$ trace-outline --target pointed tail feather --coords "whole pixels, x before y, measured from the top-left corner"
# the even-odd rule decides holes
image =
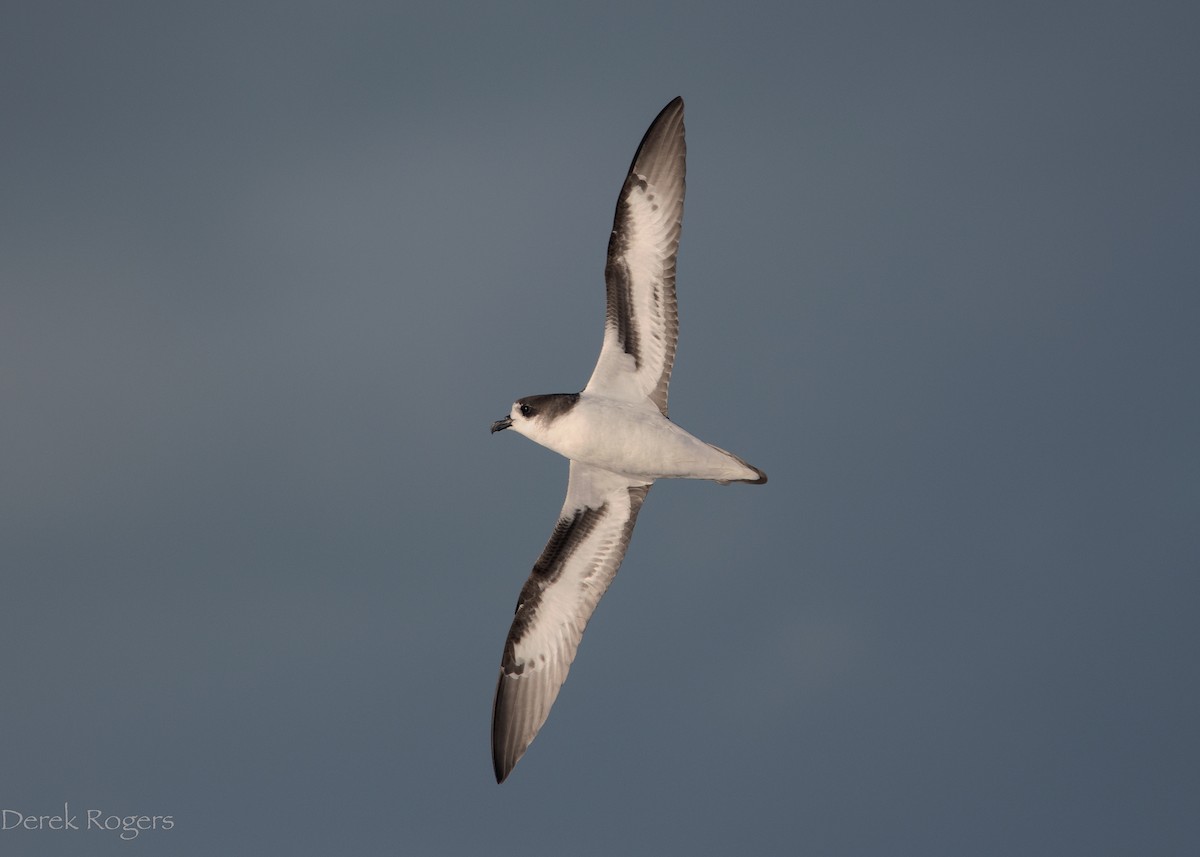
[[[755,477],[748,476],[741,478],[734,477],[726,479],[720,479],[714,480],[721,484],[729,484],[732,482],[742,482],[750,484],[765,484],[768,480],[767,475],[763,471],[730,452],[714,445],[710,444],[708,445],[732,459],[745,468],[754,472]]]

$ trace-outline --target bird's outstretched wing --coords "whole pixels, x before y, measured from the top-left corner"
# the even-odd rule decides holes
[[[572,460],[566,499],[553,533],[521,591],[513,622],[506,640],[493,709],[492,750],[496,782],[503,782],[531,743],[545,721],[570,667],[589,619],[620,566],[649,484]]]
[[[686,153],[683,100],[677,97],[662,110],[646,133],[636,153],[618,199],[605,270],[607,305],[604,339],[599,360],[585,390],[628,401],[641,402],[649,398],[666,416],[668,388],[677,346],[678,322],[675,282],[676,263],[684,203]]]

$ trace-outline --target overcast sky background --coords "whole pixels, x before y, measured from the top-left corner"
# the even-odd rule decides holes
[[[0,831],[4,855],[472,854],[1191,855],[1200,847],[1200,525],[1200,109],[1200,14],[1193,3],[774,3],[439,4],[437,11],[397,3],[26,3],[7,4],[0,39],[0,810],[173,816],[176,827],[123,842],[107,831]],[[565,490],[566,462],[520,437],[487,433],[518,395],[580,389],[602,341],[604,248],[622,175],[646,126],[675,94],[687,100],[689,188],[679,267],[681,342],[672,388],[672,418],[767,471],[766,487],[662,482],[650,493],[622,571],[599,610],[548,725],[505,786],[494,784],[487,744],[494,679],[517,592],[551,530]]]

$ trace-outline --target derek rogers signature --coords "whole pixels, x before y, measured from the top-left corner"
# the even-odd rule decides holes
[[[122,840],[134,840],[142,831],[157,830],[170,830],[176,825],[172,815],[135,815],[121,816],[96,809],[87,809],[82,819],[70,812],[69,803],[64,803],[62,813],[57,815],[28,815],[13,809],[0,809],[0,831],[27,830],[87,830],[117,832]]]

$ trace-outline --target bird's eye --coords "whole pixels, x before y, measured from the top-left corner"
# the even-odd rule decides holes
[[[528,418],[533,413],[533,409],[527,404],[521,404],[519,409],[522,416]]]

